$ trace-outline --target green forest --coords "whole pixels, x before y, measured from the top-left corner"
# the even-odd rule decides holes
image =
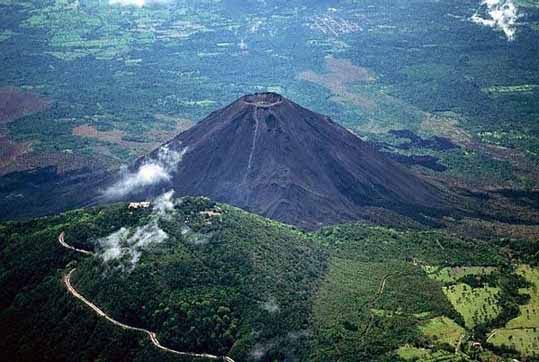
[[[524,355],[529,362],[537,358],[537,309],[537,261],[524,258],[539,251],[539,243],[531,241],[497,241],[462,238],[443,230],[425,231],[408,227],[390,228],[361,223],[326,227],[316,232],[307,232],[202,198],[174,199],[174,208],[160,209],[159,203],[148,209],[131,209],[124,203],[103,207],[72,211],[53,217],[1,224],[0,303],[0,351],[9,360],[62,360],[176,360],[180,358],[156,349],[143,333],[123,330],[101,318],[66,291],[61,277],[76,267],[72,281],[79,292],[117,320],[129,325],[155,331],[163,345],[178,350],[231,356],[235,361],[254,360],[346,361],[363,360],[408,360],[451,356],[452,360],[503,360]],[[166,237],[145,245],[128,243],[143,231],[152,234],[154,229],[162,231]],[[111,258],[111,239],[125,231],[126,237],[120,253]],[[95,256],[86,256],[61,246],[57,239],[65,231],[65,242],[74,247],[94,252]],[[515,328],[529,328],[525,342]]]

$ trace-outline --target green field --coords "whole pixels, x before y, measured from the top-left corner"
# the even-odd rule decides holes
[[[380,263],[366,263],[334,258],[330,261],[330,270],[318,293],[314,307],[317,322],[321,325],[330,326],[328,325],[339,326],[346,320],[351,324],[358,324],[361,320],[361,316],[358,312],[358,307],[367,302],[374,297],[386,273],[385,265]],[[368,310],[362,311],[367,314]]]
[[[489,276],[496,271],[496,267],[478,266],[436,267],[425,265],[421,267],[429,277],[444,284],[443,290],[445,295],[453,306],[463,318],[466,328],[472,329],[477,325],[486,323],[497,317],[501,310],[498,304],[500,289],[490,284],[469,286],[469,282],[474,281],[479,284],[481,279]]]
[[[492,267],[480,266],[452,267],[443,267],[423,266],[423,268],[429,277],[444,283],[449,283],[456,282],[460,279],[466,276],[473,275],[484,275],[492,273],[496,268]]]
[[[495,334],[489,338],[489,343],[501,347],[509,348],[517,351],[524,356],[532,356],[536,357],[539,356],[539,328],[520,328],[516,329],[502,329],[496,330]]]
[[[55,217],[0,224],[0,236],[7,241],[0,256],[1,305],[7,308],[0,316],[6,338],[0,340],[0,347],[12,354],[25,355],[36,350],[45,353],[60,350],[69,360],[76,351],[68,347],[89,340],[93,342],[81,348],[84,354],[104,358],[117,351],[145,359],[154,350],[138,350],[139,345],[126,335],[129,345],[106,347],[116,328],[105,323],[95,328],[94,315],[69,298],[59,281],[62,272],[77,256],[61,247],[55,239],[64,230],[67,244],[98,252],[98,257],[79,258],[73,281],[83,294],[112,316],[127,323],[156,330],[163,343],[174,348],[198,351],[228,352],[235,358],[247,361],[254,353],[275,361],[286,355],[301,361],[383,361],[405,359],[460,361],[474,355],[473,342],[484,342],[475,325],[487,323],[499,312],[497,298],[512,304],[506,285],[520,286],[511,269],[502,274],[503,262],[492,243],[471,239],[463,240],[442,231],[429,232],[356,224],[332,226],[316,232],[306,232],[224,205],[219,205],[222,215],[210,224],[200,213],[217,207],[206,198],[184,198],[172,212],[175,217],[156,220],[154,211],[131,212],[125,204],[69,212]],[[127,248],[128,240],[120,239],[121,253],[117,259],[103,260],[104,250],[120,226],[135,233],[149,225],[162,229],[169,239],[138,249]],[[528,354],[536,341],[532,327],[503,343]],[[537,280],[537,270],[522,266],[517,272],[531,280]],[[59,325],[54,334],[42,334],[39,325]],[[507,334],[503,331],[490,337],[492,344]],[[532,313],[534,306],[521,307]],[[16,315],[20,323],[9,323]],[[423,268],[418,260],[432,266]],[[40,305],[35,314],[30,307]]]
[[[423,334],[437,344],[445,344],[455,348],[465,333],[465,329],[454,322],[454,321],[444,316],[440,316],[429,320],[419,326],[420,329]]]
[[[517,270],[517,273],[525,278],[530,283],[530,287],[520,289],[521,294],[526,294],[530,296],[530,299],[528,303],[520,307],[520,315],[516,318],[509,321],[506,327],[511,329],[520,328],[539,328],[539,268],[526,265],[520,265]]]
[[[501,86],[492,86],[487,88],[483,88],[482,91],[492,96],[510,95],[518,93],[534,94],[533,93],[539,91],[539,85],[535,84],[525,84],[521,85]]]
[[[500,313],[500,309],[497,303],[499,288],[493,287],[473,288],[468,285],[463,283],[452,285],[443,288],[444,292],[451,303],[464,319],[467,328],[472,328],[479,324],[487,322],[493,319]]]
[[[400,358],[405,361],[436,361],[440,362],[444,361],[449,362],[465,361],[466,360],[449,352],[445,351],[438,351],[434,352],[428,349],[422,348],[407,345],[399,348],[397,353]]]
[[[528,303],[520,306],[520,312],[519,316],[511,320],[502,328],[493,331],[488,340],[489,343],[498,346],[505,346],[513,349],[526,356],[539,356],[539,268],[526,265],[520,265],[517,270],[517,273],[525,278],[530,284],[529,288],[520,288],[519,293],[531,296]]]

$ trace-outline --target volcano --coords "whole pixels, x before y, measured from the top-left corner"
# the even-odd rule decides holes
[[[178,196],[205,196],[277,220],[308,229],[313,229],[325,225],[357,220],[364,212],[366,207],[379,207],[407,214],[443,209],[445,205],[443,194],[437,187],[418,175],[389,159],[352,133],[325,116],[308,110],[276,93],[259,93],[244,96],[227,106],[214,112],[195,126],[179,135],[148,155],[137,160],[132,169],[138,169],[155,161],[165,159],[171,154],[182,155],[181,159],[158,181],[159,187],[144,188],[144,198],[173,187]]]

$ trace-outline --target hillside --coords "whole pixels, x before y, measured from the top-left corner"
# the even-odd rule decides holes
[[[480,351],[473,347],[475,342],[482,343],[481,360],[496,354],[517,357],[527,350],[493,338],[494,344],[487,344],[490,332],[502,328],[538,297],[519,293],[528,285],[519,265],[531,261],[518,258],[516,248],[511,261],[506,257],[514,244],[495,244],[451,236],[441,231],[400,230],[362,224],[327,227],[315,233],[309,233],[203,198],[176,199],[169,192],[154,201],[150,208],[130,209],[124,204],[75,211],[49,218],[0,225],[0,238],[4,241],[0,255],[1,325],[0,351],[11,360],[30,360],[38,353],[42,360],[165,360],[189,360],[156,349],[145,334],[121,329],[108,322],[67,292],[61,277],[73,269],[71,281],[76,290],[114,319],[131,326],[155,331],[162,345],[181,351],[226,355],[237,361],[259,360],[342,361],[404,359],[410,356],[454,356],[460,360],[479,358]],[[67,245],[93,252],[96,256],[86,256],[62,246],[57,239],[63,230]]]
[[[309,308],[311,299],[325,264],[324,254],[315,243],[297,230],[223,206],[224,211],[216,211],[214,204],[204,199],[185,199],[177,209],[164,217],[158,210],[128,210],[125,204],[111,207],[70,213],[63,216],[22,225],[12,224],[2,227],[2,238],[11,241],[2,252],[2,325],[12,326],[3,330],[2,350],[21,357],[25,343],[9,343],[35,335],[24,321],[49,320],[39,326],[69,324],[71,313],[62,318],[61,311],[74,306],[84,310],[63,291],[58,270],[64,268],[71,260],[80,259],[72,280],[77,289],[116,318],[127,324],[158,331],[159,340],[168,347],[195,352],[230,353],[243,359],[255,351],[259,343],[270,343],[276,347],[268,353],[277,356],[287,354],[299,356],[306,351],[304,338],[289,340],[287,334],[310,329]],[[38,345],[62,350],[62,356],[69,356],[69,345],[83,342],[89,356],[99,356],[107,353],[78,339],[97,332],[94,325],[82,323],[80,329],[89,328],[72,334],[73,341],[65,340],[63,345],[53,347],[54,333],[44,333],[33,342],[32,353],[39,351]],[[112,236],[130,227],[136,235],[130,236],[147,245],[132,245],[113,258]],[[78,248],[97,251],[97,258],[80,258],[76,253],[63,248],[56,240],[60,231],[65,231],[65,242]],[[116,352],[145,359],[149,352],[132,351],[133,344],[142,343],[144,336],[133,333],[138,338],[122,347],[115,346]],[[56,304],[63,305],[53,314],[26,315],[23,311],[36,303],[46,309]],[[200,213],[210,209],[225,215],[208,216]],[[39,291],[50,288],[58,293],[38,295]],[[155,237],[166,232],[166,239],[161,244]],[[54,359],[51,353],[43,353],[44,359]],[[30,265],[42,265],[43,270],[34,270]],[[34,250],[33,244],[38,242],[40,250]],[[115,333],[103,332],[101,338]],[[100,236],[102,243],[95,243]],[[94,317],[88,312],[86,318]],[[10,320],[18,323],[3,323]]]
[[[539,362],[539,0],[113,0],[0,0],[0,361],[293,362]]]
[[[437,214],[449,208],[446,193],[423,178],[393,161],[329,118],[311,111],[275,93],[259,93],[244,96],[227,106],[212,113],[196,125],[137,161],[128,173],[123,173],[105,187],[105,198],[119,200],[136,195],[140,197],[154,196],[171,187],[181,196],[206,196],[279,221],[309,229],[315,229],[321,226],[357,220],[366,214],[369,208],[382,208],[421,219],[423,214]]]

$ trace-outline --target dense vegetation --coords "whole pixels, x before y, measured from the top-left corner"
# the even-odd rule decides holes
[[[317,245],[302,234],[288,227],[226,207],[226,216],[214,216],[207,220],[199,213],[213,206],[204,199],[185,199],[172,221],[163,221],[161,227],[170,236],[165,242],[152,248],[151,253],[144,254],[132,271],[126,271],[120,260],[104,264],[100,259],[86,260],[80,267],[75,279],[85,294],[94,296],[95,300],[113,315],[136,326],[145,326],[158,331],[165,343],[179,350],[208,351],[217,354],[228,353],[246,359],[255,347],[254,343],[272,346],[267,353],[271,356],[281,356],[305,351],[299,340],[290,343],[288,335],[310,329],[309,314],[310,298],[324,267],[323,253]]]
[[[51,218],[34,220],[29,222],[4,224],[0,228],[1,251],[0,256],[0,323],[2,327],[0,342],[2,360],[36,361],[34,360],[140,360],[176,360],[169,355],[158,351],[137,333],[127,332],[111,326],[108,322],[91,313],[68,294],[61,282],[63,270],[79,258],[78,254],[59,247],[57,240],[59,232],[69,225],[78,226],[78,222],[91,219],[99,223],[97,215],[102,215],[103,220],[117,221],[126,216],[124,206],[74,212]],[[105,231],[94,235],[103,235]]]
[[[362,224],[327,227],[315,233],[308,233],[223,205],[217,205],[205,198],[184,198],[165,211],[157,207],[133,210],[123,204],[70,212],[58,216],[24,222],[11,222],[0,225],[1,252],[0,257],[0,315],[2,356],[12,360],[30,360],[38,353],[43,360],[102,359],[164,360],[173,358],[154,349],[144,335],[119,329],[102,319],[67,293],[61,282],[61,275],[77,266],[72,282],[80,292],[116,319],[131,325],[155,330],[164,345],[180,350],[229,355],[238,361],[249,360],[381,360],[457,354],[460,359],[487,358],[473,347],[477,341],[500,355],[518,357],[518,348],[528,352],[530,347],[498,342],[505,334],[505,329],[485,343],[493,330],[516,324],[521,312],[529,316],[517,325],[527,329],[535,319],[530,320],[536,293],[522,277],[527,269],[512,267],[518,260],[505,257],[512,244],[502,246],[473,239],[464,239],[439,231],[400,230]],[[139,247],[128,242],[142,231],[159,235],[159,229],[168,236]],[[65,230],[67,244],[96,252],[96,257],[85,257],[58,245],[57,235]],[[117,244],[111,242],[123,227],[129,237]],[[111,254],[111,246],[120,247],[121,253]],[[469,299],[470,293],[486,298]],[[516,251],[525,247],[522,241]]]
[[[469,21],[482,0],[323,0],[234,0],[158,1],[160,5],[123,7],[106,0],[0,0],[0,93],[5,87],[51,101],[41,112],[29,114],[19,103],[20,119],[1,119],[6,110],[0,108],[0,220],[22,215],[45,215],[75,205],[82,195],[80,185],[89,191],[104,172],[130,161],[181,131],[182,127],[245,94],[263,90],[282,93],[299,104],[332,117],[399,162],[454,187],[470,190],[480,200],[474,207],[490,218],[443,221],[460,236],[447,231],[410,230],[415,222],[387,213],[369,218],[401,229],[360,224],[328,227],[311,234],[200,198],[186,199],[169,215],[156,216],[156,209],[129,210],[125,204],[69,212],[58,216],[0,224],[0,360],[68,360],[177,360],[174,356],[158,351],[143,334],[121,330],[101,318],[66,292],[60,278],[76,266],[72,282],[82,293],[120,321],[155,330],[163,344],[179,349],[229,355],[237,359],[332,361],[381,360],[539,360],[539,245],[537,224],[539,172],[539,58],[537,54],[539,11],[538,0],[513,0],[520,15],[514,40],[509,42],[501,31]],[[60,246],[56,237],[64,230],[67,244],[98,253],[87,258]]]

